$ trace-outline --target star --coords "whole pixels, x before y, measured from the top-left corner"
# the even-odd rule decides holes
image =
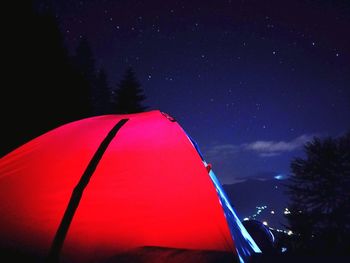
[[[59,0],[55,0],[60,7],[56,12],[62,22],[63,33],[73,54],[81,35],[87,35],[96,60],[100,65],[105,67],[110,84],[116,83],[125,66],[130,65],[134,67],[147,92],[146,96],[150,107],[163,108],[178,116],[179,120],[189,117],[184,122],[185,126],[190,127],[198,121],[190,115],[197,114],[192,107],[199,108],[204,116],[220,116],[213,127],[208,127],[212,137],[208,139],[200,131],[203,127],[198,123],[198,131],[194,131],[194,139],[199,138],[201,144],[205,144],[212,138],[227,143],[231,140],[232,134],[225,137],[220,134],[233,122],[237,144],[262,140],[281,141],[289,140],[288,135],[297,137],[304,133],[322,132],[337,133],[345,124],[336,116],[349,116],[349,108],[343,105],[349,96],[349,80],[345,74],[349,69],[349,61],[344,58],[350,51],[343,34],[350,26],[349,22],[350,14],[340,14],[336,9],[332,10],[334,17],[328,19],[327,8],[310,3],[298,6],[305,8],[297,24],[292,18],[297,9],[289,10],[269,4],[249,4],[249,17],[244,17],[239,11],[240,4],[245,11],[247,1],[234,1],[226,0],[216,5],[210,5],[200,2],[195,4],[191,1],[176,1],[170,5],[156,6],[150,2],[132,1],[126,6],[119,1],[81,1],[85,5],[78,7],[70,6]],[[293,0],[287,0],[286,5],[294,6]],[[260,10],[263,5],[268,7],[265,13]],[[312,12],[317,7],[320,12]],[[192,95],[188,88],[194,89]],[[253,167],[255,161],[250,159]],[[202,108],[196,105],[201,102]],[[335,23],[337,15],[340,19]]]

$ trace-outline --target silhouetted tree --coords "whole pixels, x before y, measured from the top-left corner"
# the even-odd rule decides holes
[[[135,73],[131,67],[129,67],[124,74],[121,80],[117,86],[117,88],[114,92],[114,108],[113,112],[118,113],[126,114],[127,113],[133,113],[146,111],[147,107],[143,106],[142,103],[146,98],[140,84],[135,75]]]
[[[289,228],[293,231],[298,250],[299,249],[314,251],[318,253],[334,252],[341,253],[350,253],[350,131],[347,134],[339,138],[327,138],[323,140],[315,138],[310,142],[305,144],[304,148],[306,156],[305,158],[295,158],[291,163],[292,175],[288,184],[288,191],[291,203],[290,209],[291,213],[287,217],[289,224]]]
[[[85,81],[87,86],[89,86],[91,103],[93,108],[93,115],[99,115],[108,113],[111,106],[111,92],[108,86],[107,76],[104,69],[96,70],[95,59],[92,50],[88,41],[86,37],[82,37],[79,42],[73,59],[75,67]]]
[[[111,98],[111,91],[108,85],[107,76],[104,70],[100,69],[97,76],[96,83],[95,105],[96,114],[100,115],[102,114],[106,114],[110,113],[111,109]]]
[[[78,71],[83,75],[85,79],[92,83],[95,81],[96,77],[95,61],[92,50],[88,41],[86,37],[82,37],[79,42],[75,52],[73,59]]]
[[[91,111],[89,100],[88,87],[83,79],[73,68],[59,28],[57,18],[44,6],[40,6],[40,13],[30,0],[15,7],[16,13],[16,23],[11,22],[11,31],[5,33],[5,53],[10,54],[9,58],[3,61],[5,68],[3,72],[5,85],[3,84],[1,98],[2,130],[3,140],[1,140],[1,155],[5,154],[31,139],[45,132],[62,124],[85,117],[90,115]]]
[[[84,35],[80,40],[76,48],[74,56],[72,58],[73,63],[76,70],[81,76],[89,90],[90,104],[91,102],[93,114],[97,114],[97,103],[98,97],[97,93],[98,93],[96,85],[97,79],[96,72],[95,61],[92,50],[88,41]]]

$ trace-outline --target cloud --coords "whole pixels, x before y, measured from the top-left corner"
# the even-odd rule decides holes
[[[281,154],[281,152],[262,152],[264,153],[259,153],[259,156],[262,157],[272,157],[277,156]]]
[[[231,144],[218,144],[211,147],[206,151],[205,150],[205,155],[209,157],[217,157],[221,158],[229,156],[237,153],[238,151],[239,153],[240,148],[239,146]]]
[[[244,143],[239,145],[231,144],[217,144],[212,146],[205,151],[204,155],[210,158],[216,158],[221,159],[229,157],[242,152],[252,152],[256,153],[261,157],[271,157],[278,156],[284,153],[291,152],[299,149],[307,142],[311,140],[316,135],[311,135],[303,134],[290,141],[266,141],[260,140],[248,143]]]
[[[286,152],[291,152],[296,150],[300,148],[307,142],[311,140],[315,136],[313,135],[308,135],[304,134],[290,141],[257,141],[241,145],[244,149],[248,151],[252,151],[257,153],[262,157],[270,157],[280,155]]]

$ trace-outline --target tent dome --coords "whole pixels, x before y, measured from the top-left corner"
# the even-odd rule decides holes
[[[250,253],[260,252],[256,245],[237,218],[212,171],[206,169],[206,164],[197,150],[195,144],[176,121],[168,115],[156,110],[138,114],[97,116],[69,123],[42,135],[18,148],[0,159],[0,244],[2,251],[15,251],[44,259],[48,256],[55,259],[59,257],[62,262],[100,262],[143,247],[151,247],[199,251],[214,251],[229,252],[243,259]]]

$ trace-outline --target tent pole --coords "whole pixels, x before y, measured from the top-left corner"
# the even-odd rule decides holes
[[[60,253],[66,236],[71,223],[84,191],[90,180],[108,146],[122,126],[129,120],[127,119],[122,119],[110,130],[108,134],[102,142],[92,158],[89,163],[78,183],[74,189],[62,219],[56,233],[51,246],[46,262],[55,263],[59,262]]]

